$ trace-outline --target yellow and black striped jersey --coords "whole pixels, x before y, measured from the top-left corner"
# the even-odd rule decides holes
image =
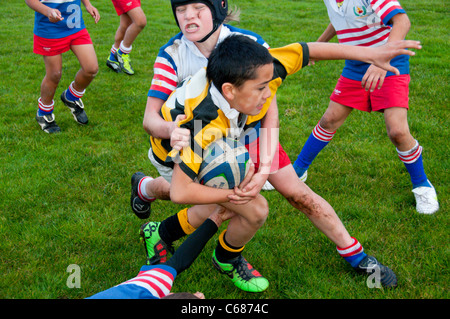
[[[163,165],[173,167],[174,163],[179,164],[181,169],[192,179],[196,179],[202,160],[203,150],[216,139],[231,135],[239,140],[245,132],[260,125],[260,121],[265,115],[278,88],[287,76],[295,73],[308,64],[309,60],[308,46],[304,43],[294,43],[283,47],[268,49],[274,59],[274,78],[269,84],[272,95],[266,102],[258,116],[248,116],[240,113],[233,109],[214,86],[206,77],[206,68],[202,68],[197,73],[181,82],[161,108],[160,114],[167,121],[174,121],[179,114],[186,114],[186,119],[179,122],[179,127],[189,129],[191,133],[191,145],[178,152],[170,147],[170,139],[150,138],[152,148],[155,159]]]

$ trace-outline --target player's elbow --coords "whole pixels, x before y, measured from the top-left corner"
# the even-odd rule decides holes
[[[190,204],[189,201],[190,196],[183,191],[171,186],[170,191],[170,199],[173,203],[178,204]]]
[[[150,135],[152,135],[151,126],[149,123],[149,121],[144,115],[143,123],[143,127],[146,132]]]
[[[401,13],[403,14],[398,14],[393,17],[391,22],[393,23],[394,27],[398,27],[397,26],[406,31],[405,34],[410,30],[411,24],[407,14],[405,13]]]

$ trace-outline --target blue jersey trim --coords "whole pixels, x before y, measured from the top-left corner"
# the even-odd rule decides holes
[[[384,17],[386,18],[383,19],[383,23],[388,26],[392,26],[392,24],[389,24],[389,22],[392,18],[394,16],[397,14],[402,13],[406,13],[405,10],[401,9],[398,9],[394,10]]]

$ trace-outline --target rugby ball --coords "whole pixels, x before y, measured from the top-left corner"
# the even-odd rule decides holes
[[[245,146],[240,141],[225,137],[214,142],[213,142],[204,150],[202,163],[199,170],[198,181],[200,184],[216,188],[227,189],[232,189],[240,184],[248,172],[251,162],[249,154]]]

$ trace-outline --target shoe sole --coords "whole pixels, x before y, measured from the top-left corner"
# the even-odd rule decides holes
[[[84,122],[79,121],[76,115],[75,114],[76,109],[72,107],[71,103],[65,97],[65,91],[63,91],[60,98],[64,105],[70,109],[71,113],[74,118],[74,119],[77,123],[81,125],[85,125],[88,124],[88,119],[86,113],[84,112],[85,113],[86,117],[86,121]],[[84,111],[84,109],[82,110]]]
[[[106,64],[110,69],[117,73],[121,73],[121,70],[120,65],[113,63],[107,61]]]

